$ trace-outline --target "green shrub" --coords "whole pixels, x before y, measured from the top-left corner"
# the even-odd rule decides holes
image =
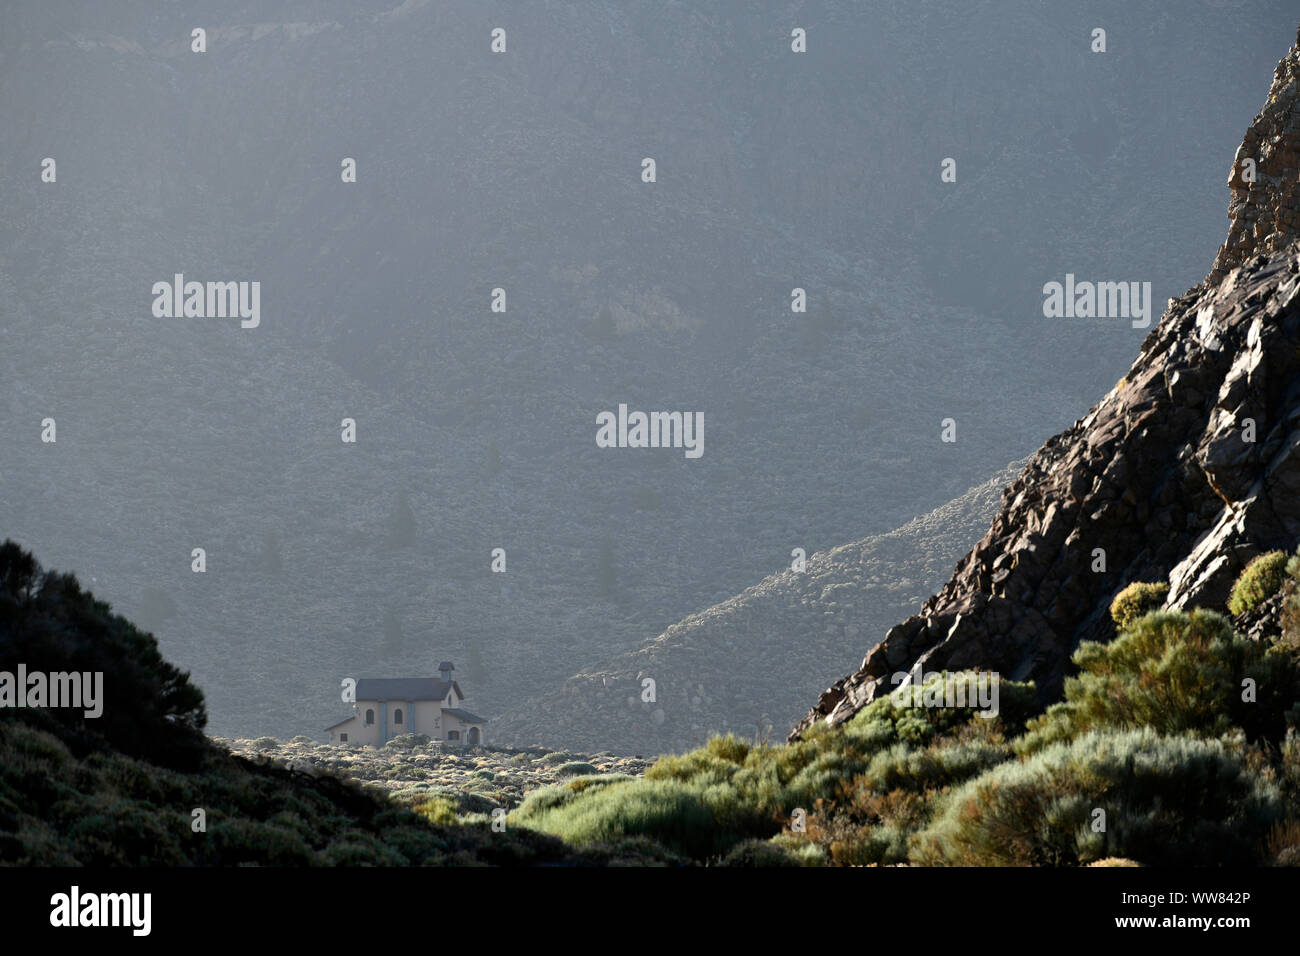
[[[148,803],[116,800],[108,796],[95,794],[84,796],[74,804],[64,804],[59,814],[63,823],[62,837],[71,847],[80,865],[93,867],[158,865],[163,866],[184,865],[187,859],[179,844],[181,837],[191,837],[188,814],[184,815],[172,810],[163,810]]]
[[[674,852],[701,860],[723,853],[748,836],[770,836],[778,827],[744,805],[733,787],[700,788],[671,779],[622,782],[565,797],[531,795],[510,818],[519,825],[548,832],[574,844],[616,843],[627,838],[645,837]]]
[[[212,846],[211,862],[227,866],[249,863],[277,866],[300,866],[314,862],[314,853],[298,833],[291,829],[259,821],[233,818],[224,820],[210,821],[207,834],[194,834],[196,840],[208,840]]]
[[[331,843],[322,854],[322,862],[332,866],[405,866],[408,862],[395,849],[386,845],[376,836],[350,829],[339,839]]]
[[[844,725],[844,732],[862,743],[870,750],[882,749],[899,742],[923,745],[938,737],[954,733],[960,727],[971,724],[1002,728],[1010,735],[1020,732],[1028,718],[1040,711],[1035,684],[998,680],[998,716],[992,719],[977,715],[978,707],[923,706],[928,692],[936,698],[958,700],[957,681],[979,676],[975,672],[943,673],[926,676],[917,701],[912,687],[899,687],[889,694],[870,703]]]
[[[1010,747],[979,740],[946,746],[915,749],[901,743],[872,757],[865,772],[854,780],[854,785],[882,793],[894,790],[909,790],[915,792],[940,789],[965,781],[1011,758],[1013,754]]]
[[[600,774],[596,775],[572,777],[566,781],[563,787],[573,793],[580,793],[592,787],[599,787],[608,785],[615,782],[638,779],[626,774]]]
[[[1284,811],[1279,791],[1246,766],[1241,756],[1220,742],[1186,737],[1162,737],[1149,729],[1116,734],[1094,732],[1047,748],[1026,761],[1004,764],[966,784],[946,798],[944,814],[913,841],[912,862],[937,865],[1074,865],[1120,856],[1147,865],[1238,865],[1258,862],[1263,841]],[[1099,810],[1104,812],[1105,831],[1095,830]]]
[[[740,768],[737,764],[705,749],[700,749],[684,754],[662,756],[645,771],[645,778],[651,780],[668,779],[706,783],[722,783],[730,780]]]
[[[751,839],[742,841],[734,846],[723,859],[720,865],[726,867],[786,867],[803,866],[803,861],[786,847],[766,840]]]
[[[746,741],[730,733],[724,736],[715,736],[709,740],[704,749],[709,754],[720,759],[737,764],[743,764],[751,749],[750,744]]]
[[[439,825],[450,825],[459,822],[457,802],[449,797],[439,795],[430,797],[419,803],[413,808],[416,813],[431,823]]]
[[[1251,739],[1283,740],[1287,730],[1287,712],[1297,699],[1297,670],[1295,656],[1280,649],[1272,651],[1235,633],[1228,620],[1216,612],[1197,610],[1190,612],[1155,612],[1142,617],[1111,643],[1082,642],[1072,659],[1082,672],[1065,682],[1065,699],[1029,722],[1026,734],[1015,742],[1017,753],[1029,754],[1051,743],[1078,736],[1094,728],[1129,729],[1149,727],[1163,734],[1191,733],[1212,738],[1242,727]],[[1255,681],[1256,702],[1242,701],[1244,679]]]
[[[1278,550],[1259,555],[1246,566],[1234,585],[1228,604],[1229,611],[1235,616],[1255,609],[1258,605],[1272,597],[1280,590],[1286,578],[1289,556],[1285,551]]]
[[[561,777],[570,776],[593,775],[598,773],[598,768],[591,764],[584,762],[576,761],[563,764],[556,771],[557,775]]]
[[[1170,588],[1167,583],[1154,583],[1134,582],[1122,589],[1116,596],[1110,606],[1110,616],[1121,632],[1126,630],[1137,620],[1147,613],[1162,609]]]

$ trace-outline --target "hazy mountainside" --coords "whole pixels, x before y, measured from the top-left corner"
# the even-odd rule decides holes
[[[952,579],[913,616],[891,629],[856,672],[831,686],[795,730],[795,737],[821,718],[837,725],[894,687],[889,678],[899,671],[979,668],[997,671],[1013,681],[1034,680],[1046,698],[1059,696],[1072,652],[1080,640],[1111,640],[1116,630],[1106,611],[1114,595],[1131,581],[1169,582],[1169,607],[1224,609],[1233,583],[1251,558],[1271,550],[1293,551],[1300,538],[1300,190],[1300,38],[1278,65],[1266,103],[1245,136],[1230,173],[1232,227],[1207,279],[1173,302],[1126,376],[1087,416],[1047,443],[1008,490],[987,534],[960,563]],[[1242,175],[1246,159],[1254,161],[1256,175]]]
[[[794,546],[810,553],[895,527],[959,494],[1028,450],[1119,374],[1140,332],[1117,320],[1045,321],[1040,285],[1065,273],[1151,280],[1159,302],[1207,252],[1208,186],[1249,110],[1234,77],[1254,72],[1289,5],[1194,4],[1175,14],[1137,14],[1120,2],[1059,14],[1030,3],[826,3],[793,13],[778,5],[316,3],[214,3],[183,19],[150,3],[48,3],[0,12],[0,203],[0,441],[0,522],[13,537],[94,584],[96,592],[155,631],[166,652],[206,688],[215,733],[310,734],[337,719],[339,677],[427,672],[438,659],[466,660],[469,700],[488,717],[516,707],[786,566]],[[260,280],[263,323],[253,331],[219,320],[154,319],[149,288],[179,272],[194,280]],[[705,455],[595,448],[594,415],[618,406],[705,412]],[[809,29],[809,54],[789,53],[791,18]],[[1108,53],[1087,52],[1094,19],[1108,24]],[[508,53],[489,54],[489,29],[508,29]],[[338,441],[341,418],[358,420],[357,446]],[[958,183],[939,182],[940,159],[958,158]],[[789,312],[793,287],[808,289],[809,314]],[[208,29],[208,53],[189,52],[190,29]],[[58,183],[39,182],[39,161],[58,159]],[[742,659],[748,680],[766,680],[767,661]],[[340,183],[342,157],[358,159],[358,183]],[[207,574],[190,573],[191,548],[208,549]],[[754,719],[754,702],[737,700],[730,723]],[[507,574],[488,572],[494,547],[507,549]],[[639,182],[644,156],[658,160],[658,182]],[[58,443],[39,442],[44,417],[58,420]],[[957,419],[958,442],[938,441],[943,418]],[[507,313],[488,312],[494,287],[508,292]],[[734,661],[706,682],[733,682]],[[1160,222],[1160,243],[1134,224]]]
[[[979,536],[996,510],[1001,492],[1023,469],[1023,461],[1008,467],[984,484],[893,531],[808,556],[805,571],[789,570],[769,577],[727,601],[684,619],[641,647],[575,675],[557,689],[506,713],[492,724],[497,741],[590,748],[597,745],[620,752],[654,753],[675,752],[699,746],[713,734],[736,733],[747,738],[768,737],[795,721],[810,694],[833,678],[845,656],[861,649],[863,641],[880,632],[951,571],[951,558]],[[654,702],[643,699],[643,679],[654,680]]]

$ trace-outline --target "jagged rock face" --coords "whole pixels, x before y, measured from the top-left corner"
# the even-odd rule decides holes
[[[1279,63],[1265,105],[1248,130],[1234,158],[1228,184],[1233,193],[1227,214],[1231,222],[1228,237],[1219,251],[1207,281],[1216,284],[1232,269],[1254,254],[1269,254],[1284,248],[1300,229],[1300,108],[1300,37],[1298,33],[1297,43]]]
[[[1267,104],[1247,133],[1233,172],[1232,229],[1206,281],[1172,303],[1127,375],[1086,417],[1045,445],[1007,492],[989,532],[959,564],[952,579],[918,614],[891,629],[857,671],[829,688],[791,734],[791,740],[818,719],[836,725],[893,688],[892,675],[913,670],[977,669],[998,671],[1005,679],[1037,681],[1045,702],[1060,695],[1072,651],[1081,640],[1110,640],[1116,631],[1106,611],[1116,592],[1133,581],[1169,581],[1171,607],[1222,607],[1237,575],[1251,558],[1268,549],[1293,548],[1300,537],[1300,257],[1296,151],[1300,124],[1300,39],[1278,66]],[[1257,157],[1256,183],[1242,181],[1240,158]]]

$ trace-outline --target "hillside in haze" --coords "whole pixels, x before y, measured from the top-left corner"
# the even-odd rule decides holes
[[[1079,13],[1027,2],[826,4],[793,13],[781,5],[310,3],[190,5],[184,16],[156,5],[46,2],[1,12],[0,271],[0,520],[7,533],[141,622],[206,691],[214,734],[315,734],[339,717],[339,678],[428,672],[440,658],[466,662],[469,699],[482,714],[502,716],[650,643],[676,623],[783,571],[794,547],[811,554],[893,530],[959,496],[1034,448],[1117,380],[1145,331],[1113,319],[1045,320],[1040,287],[1067,274],[1152,282],[1152,319],[1213,251],[1223,160],[1258,105],[1251,81],[1276,61],[1290,5],[1197,3],[1173,13],[1104,2]],[[618,406],[703,411],[705,454],[596,448],[595,415]],[[150,288],[180,272],[195,280],[259,280],[262,324],[153,317]],[[772,662],[742,657],[699,681],[709,686],[771,672]],[[757,718],[751,700],[717,711],[732,727]],[[953,536],[933,565],[950,568],[970,541]],[[790,53],[792,18],[808,29],[809,53]],[[1103,22],[1109,51],[1090,54],[1087,35]],[[207,28],[208,52],[190,53],[190,29]],[[508,52],[491,54],[489,31],[507,28]],[[57,183],[40,182],[42,158],[58,159]],[[359,423],[355,446],[339,441],[344,417]],[[789,311],[794,287],[808,291],[808,313]],[[340,182],[342,158],[357,159],[357,183]],[[207,549],[207,573],[190,572],[194,547]],[[939,181],[943,158],[957,159],[957,182]],[[44,418],[58,421],[57,444],[40,441]],[[488,570],[496,547],[507,550],[507,573]],[[644,157],[657,159],[657,182],[640,181]],[[958,441],[940,442],[940,421],[952,417]],[[506,313],[488,309],[496,287],[508,294]]]
[[[806,707],[807,699],[839,675],[840,662],[856,653],[918,604],[920,594],[933,589],[951,573],[951,555],[960,553],[986,530],[1004,489],[1024,467],[1018,462],[938,509],[891,531],[809,556],[804,571],[790,569],[767,578],[733,598],[684,619],[638,649],[581,671],[557,689],[506,713],[492,723],[497,742],[652,753],[674,752],[699,746],[715,733],[735,733],[747,738],[779,738]],[[655,700],[643,700],[643,680],[655,681]]]

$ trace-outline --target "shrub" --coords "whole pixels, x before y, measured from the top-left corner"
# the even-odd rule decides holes
[[[76,802],[61,808],[62,836],[82,866],[109,867],[152,865],[165,866],[183,865],[186,860],[179,843],[179,835],[190,836],[189,822],[175,811],[163,810],[148,803],[118,800],[108,795],[93,794],[80,797]]]
[[[323,862],[332,866],[352,866],[367,865],[400,866],[407,865],[408,861],[401,856],[397,850],[385,845],[378,837],[350,829],[339,839],[331,843],[323,852]]]
[[[1227,609],[1235,616],[1253,610],[1280,590],[1286,578],[1289,555],[1284,551],[1279,550],[1262,554],[1251,561],[1242,572],[1234,585]]]
[[[740,767],[733,762],[720,757],[706,749],[699,749],[680,755],[666,755],[661,757],[645,771],[646,780],[669,779],[706,783],[722,783],[730,780]]]
[[[743,764],[750,750],[750,744],[731,733],[724,736],[716,736],[710,739],[704,748],[706,752],[720,759],[737,764]]]
[[[298,833],[288,828],[253,820],[228,819],[211,822],[205,838],[211,843],[216,863],[223,865],[236,865],[242,863],[253,863],[277,866],[299,866],[313,862],[313,853]]]
[[[1286,737],[1286,714],[1296,699],[1297,670],[1293,654],[1272,651],[1235,633],[1226,617],[1210,611],[1197,610],[1192,612],[1154,612],[1141,618],[1111,643],[1082,642],[1072,659],[1082,673],[1065,681],[1065,699],[1029,722],[1027,734],[1015,742],[1016,750],[1023,755],[1096,728],[1127,729],[1150,727],[1163,734],[1191,733],[1203,736],[1219,736],[1240,726],[1252,740],[1261,737],[1277,742]],[[1255,680],[1257,702],[1242,701],[1242,685],[1245,678]]]
[[[592,787],[602,787],[614,782],[632,780],[637,778],[624,774],[601,774],[603,775],[581,776],[571,778],[566,781],[564,788],[573,793],[579,793]]]
[[[1120,631],[1127,630],[1134,622],[1148,613],[1162,608],[1169,591],[1169,585],[1165,583],[1152,583],[1134,582],[1122,589],[1116,596],[1110,606],[1110,615]]]
[[[1267,855],[1272,865],[1290,867],[1300,866],[1300,821],[1289,819],[1276,824],[1269,834],[1266,843]]]
[[[598,768],[591,764],[584,762],[577,761],[564,764],[557,769],[557,775],[561,777],[572,776],[593,775],[598,773]]]
[[[279,741],[274,738],[267,736],[256,738],[252,743],[253,749],[263,752],[272,751],[278,749],[279,745]]]
[[[439,825],[450,825],[458,823],[457,803],[449,797],[439,795],[427,798],[413,808],[416,813],[431,823]]]
[[[562,794],[531,795],[511,817],[521,825],[545,831],[577,844],[616,843],[627,838],[645,837],[674,852],[704,860],[722,853],[748,836],[769,836],[777,829],[776,824],[745,806],[733,787],[700,788],[672,779],[623,781],[566,797]]]
[[[803,861],[787,848],[778,844],[764,840],[751,839],[742,841],[734,846],[723,859],[720,865],[727,867],[790,867],[803,865]]]
[[[1055,744],[1025,761],[1003,765],[971,781],[948,797],[942,816],[913,842],[912,861],[940,865],[1074,865],[1120,856],[1147,865],[1227,865],[1256,863],[1264,840],[1284,808],[1278,789],[1250,770],[1240,756],[1220,742],[1186,737],[1162,737],[1149,729],[1116,734],[1093,732],[1073,741]],[[1105,832],[1094,832],[1097,809],[1105,812]]]
[[[936,675],[927,675],[920,691],[920,702],[915,702],[909,688],[898,687],[896,691],[869,704],[844,725],[845,732],[872,750],[885,748],[899,742],[923,745],[940,736],[952,734],[960,727],[969,724],[1001,727],[1011,734],[1018,733],[1028,718],[1040,710],[1035,684],[998,680],[998,714],[996,718],[976,716],[978,707],[923,706],[927,690],[936,697],[958,700],[957,681],[978,676],[975,672],[943,673]]]
[[[875,755],[864,773],[854,779],[854,785],[878,792],[905,790],[916,792],[947,787],[965,781],[1011,758],[1011,747],[978,741],[947,746],[915,749],[900,744]]]

